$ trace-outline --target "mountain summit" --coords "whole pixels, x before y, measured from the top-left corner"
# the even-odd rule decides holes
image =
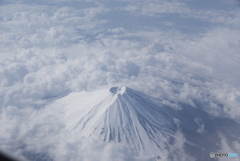
[[[112,87],[108,89],[98,90],[91,92],[78,92],[72,93],[55,101],[57,107],[60,104],[65,107],[64,120],[67,130],[77,133],[81,137],[85,137],[99,139],[107,143],[112,142],[122,143],[144,155],[149,155],[166,160],[173,160],[172,157],[181,156],[184,151],[200,161],[211,159],[208,152],[221,150],[221,139],[223,136],[230,141],[239,140],[240,128],[239,124],[232,120],[225,118],[212,117],[202,109],[200,104],[195,107],[180,102],[181,109],[176,110],[147,95],[133,89],[126,87]],[[226,131],[227,127],[230,131]]]
[[[127,87],[110,87],[112,88],[90,92],[73,93],[59,100],[66,106],[66,112],[65,119],[68,130],[76,132],[83,136],[98,138],[106,142],[111,142],[111,141],[124,143],[133,148],[146,153],[158,153],[164,149],[166,140],[175,132],[175,125],[173,119],[173,110],[169,107],[165,105],[157,103],[151,97]]]

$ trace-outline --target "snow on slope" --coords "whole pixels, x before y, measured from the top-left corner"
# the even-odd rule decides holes
[[[162,104],[157,103],[150,97],[127,87],[117,88],[119,87],[113,87],[109,89],[99,90],[92,92],[87,92],[73,93],[57,101],[64,105],[66,109],[65,119],[67,130],[74,131],[81,136],[99,138],[106,142],[111,142],[111,141],[124,143],[131,147],[136,149],[140,152],[147,154],[160,154],[167,146],[166,142],[175,132],[176,128],[174,122],[172,109]]]

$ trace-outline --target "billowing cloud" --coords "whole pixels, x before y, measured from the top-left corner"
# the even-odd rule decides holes
[[[169,105],[179,110],[183,102],[194,107],[200,106],[212,116],[223,116],[234,120],[240,123],[240,86],[239,81],[240,77],[239,54],[240,48],[239,9],[236,3],[224,1],[211,3],[209,7],[196,5],[201,2],[180,1],[154,1],[150,2],[138,1],[118,1],[114,2],[100,1],[72,1],[58,0],[33,2],[21,0],[23,1],[0,1],[0,8],[0,128],[0,148],[17,155],[21,158],[30,158],[41,153],[41,157],[52,158],[56,160],[76,160],[80,158],[84,160],[112,160],[116,159],[125,160],[153,160],[152,156],[148,157],[138,155],[137,152],[122,145],[116,145],[112,144],[106,145],[100,142],[89,140],[84,141],[76,136],[65,131],[65,125],[61,120],[62,114],[61,107],[54,107],[48,106],[52,101],[74,91],[80,91],[84,90],[91,91],[112,86],[128,86],[157,98],[165,104]],[[179,151],[175,148],[183,149],[175,156],[171,156],[172,160],[176,160],[180,157],[192,159],[183,148],[185,139],[179,131],[176,135],[178,139],[170,151]],[[222,150],[239,150],[239,140],[227,143],[226,138],[222,137]],[[204,124],[198,120],[199,126],[198,133],[204,133]]]

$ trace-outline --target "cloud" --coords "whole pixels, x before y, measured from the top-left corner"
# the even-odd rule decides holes
[[[125,145],[114,143],[104,143],[98,140],[91,139],[87,138],[81,138],[76,134],[70,133],[65,129],[65,125],[62,121],[62,117],[64,117],[64,114],[60,107],[48,106],[48,108],[38,110],[34,110],[31,108],[21,110],[15,107],[7,107],[1,114],[0,125],[6,129],[1,128],[0,135],[1,148],[9,152],[11,151],[10,155],[16,156],[20,159],[27,159],[31,160],[34,159],[39,158],[40,160],[45,158],[51,160],[53,159],[61,161],[70,160],[121,160],[127,161],[134,160],[151,160],[152,157],[145,157],[145,159],[141,159],[141,158],[136,150],[130,148]],[[8,127],[3,125],[7,123],[9,125]],[[28,120],[32,120],[31,122]]]
[[[186,160],[193,161],[197,159],[187,154],[186,150],[185,152],[185,147],[184,147],[186,140],[185,138],[180,131],[177,131],[174,137],[175,137],[175,141],[174,141],[173,145],[170,146],[170,150],[168,151],[167,158],[165,159],[170,160],[177,160],[179,159],[183,161],[185,160],[188,161]]]
[[[1,12],[2,10],[1,18],[3,21],[1,27],[5,34],[2,34],[1,45],[3,48],[7,45],[15,46],[15,48],[19,48],[44,47],[52,47],[56,46],[60,47],[67,46],[71,44],[79,41],[84,38],[83,32],[85,35],[98,25],[105,23],[100,20],[93,20],[95,16],[107,11],[105,7],[101,3],[92,4],[93,6],[88,8],[84,8],[80,10],[76,10],[71,6],[65,6],[61,5],[58,7],[54,7],[54,5],[49,5],[40,3],[36,3],[30,4],[23,3],[17,4],[11,3],[5,6],[1,6]],[[13,12],[11,8],[15,8]]]
[[[213,1],[180,1],[182,2],[174,1],[154,1],[150,3],[142,2],[134,3],[122,7],[122,10],[127,11],[131,15],[133,15],[138,18],[141,17],[146,23],[147,19],[152,19],[157,25],[156,18],[161,21],[160,26],[162,28],[170,26],[174,26],[178,25],[178,29],[187,32],[201,32],[210,26],[214,26],[218,25],[225,26],[233,28],[237,28],[240,24],[238,17],[239,9],[236,4],[237,3],[221,1],[217,3]],[[188,23],[190,19],[193,23]]]
[[[136,14],[140,14],[144,16],[161,16],[161,14],[176,14],[189,13],[189,9],[185,4],[185,3],[174,1],[154,1],[156,2],[148,3],[137,3],[140,5],[129,5],[124,8],[124,10],[128,11],[133,12]]]
[[[240,145],[239,141],[237,141],[229,142],[229,140],[223,136],[221,134],[220,136],[222,137],[221,142],[221,151],[219,152],[215,152],[218,153],[237,153],[239,156],[240,151],[239,150]],[[219,158],[220,161],[227,160],[232,160],[236,161],[240,158],[235,157],[237,158],[228,157],[230,158]]]
[[[0,135],[1,149],[13,152],[23,158],[28,157],[29,152],[58,160],[75,160],[79,158],[87,160],[96,160],[101,155],[102,160],[113,160],[119,158],[123,160],[154,160],[150,157],[140,156],[133,150],[121,145],[103,145],[103,143],[89,140],[83,141],[73,134],[68,134],[64,129],[64,124],[60,120],[62,114],[60,109],[55,110],[48,106],[52,101],[74,91],[80,91],[85,90],[90,91],[111,86],[128,86],[160,99],[164,103],[181,110],[181,103],[186,103],[196,108],[201,105],[210,115],[227,117],[239,121],[240,111],[239,56],[240,47],[239,30],[239,11],[234,7],[230,12],[226,7],[232,7],[230,3],[221,9],[216,7],[223,5],[219,3],[215,8],[197,8],[188,1],[155,1],[151,2],[137,1],[117,1],[118,5],[113,2],[73,1],[69,2],[56,0],[49,2],[43,1],[35,2],[19,1],[2,1],[0,19],[0,50]],[[179,131],[175,147],[181,148],[185,139]],[[186,151],[178,151],[183,153],[177,155],[187,159]],[[204,125],[199,123],[199,132],[204,132]],[[238,148],[238,141],[234,141],[231,146]],[[191,26],[183,31],[182,26]],[[193,19],[201,23],[192,23]],[[173,146],[171,150],[176,151]]]

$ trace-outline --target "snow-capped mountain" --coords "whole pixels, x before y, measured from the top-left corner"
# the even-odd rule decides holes
[[[182,104],[182,109],[175,110],[169,106],[163,104],[156,99],[146,95],[140,92],[127,87],[112,87],[112,88],[88,92],[85,91],[72,93],[54,102],[64,106],[65,112],[64,122],[66,123],[66,129],[82,137],[86,137],[90,138],[99,139],[105,142],[112,142],[123,143],[131,148],[136,149],[139,153],[144,154],[157,156],[168,159],[175,160],[170,157],[178,156],[175,154],[182,151],[176,150],[180,141],[186,151],[197,160],[210,160],[209,153],[213,151],[221,150],[221,137],[223,136],[232,141],[235,139],[239,139],[240,130],[238,130],[240,126],[232,120],[225,118],[212,117],[199,107],[192,107],[186,104]],[[231,129],[233,133],[228,133],[225,129],[227,127]],[[170,152],[167,158],[164,155],[166,151]],[[223,122],[228,124],[222,125]]]
[[[59,100],[62,104],[65,104],[66,110],[65,120],[68,130],[77,132],[80,135],[88,137],[97,137],[106,142],[114,141],[128,144],[131,147],[145,153],[153,153],[157,154],[161,151],[166,148],[166,141],[176,132],[176,126],[174,123],[174,114],[171,108],[162,104],[157,103],[150,97],[127,87],[117,88],[119,87],[111,87],[113,88],[91,92],[72,93],[66,97]]]

